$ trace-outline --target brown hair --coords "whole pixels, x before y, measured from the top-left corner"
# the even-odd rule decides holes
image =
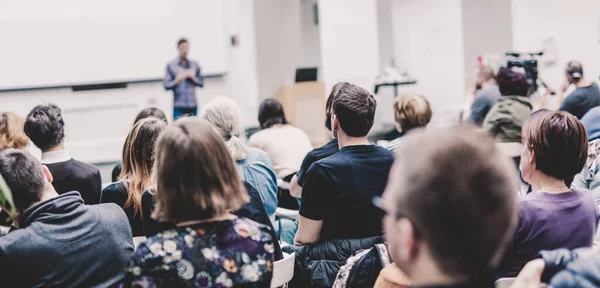
[[[390,176],[397,184],[389,191],[399,217],[404,214],[414,225],[417,232],[417,239],[425,242],[439,268],[449,275],[470,277],[487,271],[497,264],[503,248],[509,238],[517,218],[516,199],[516,171],[496,148],[493,140],[484,133],[463,128],[431,129],[417,133],[407,143]]]
[[[373,125],[374,121],[375,112],[377,104],[375,98],[369,92],[362,88],[352,84],[348,84],[340,88],[336,98],[333,102],[332,107],[332,113],[337,116],[341,128],[349,137],[362,137],[367,135]]]
[[[118,180],[122,181],[127,190],[127,199],[123,208],[134,206],[134,215],[141,212],[141,197],[145,190],[150,188],[151,171],[154,164],[154,156],[153,154],[155,143],[159,135],[167,126],[165,122],[156,118],[148,118],[140,120],[136,123],[127,136],[123,149],[122,158],[122,169]]]
[[[24,126],[25,122],[23,118],[12,112],[7,112],[0,114],[0,150],[10,148],[21,149],[26,148],[29,142],[29,138],[27,136],[24,131]]]
[[[350,84],[346,82],[338,82],[338,83],[334,85],[327,99],[326,104],[326,120],[325,125],[327,129],[331,131],[331,115],[332,105],[336,98],[341,88],[346,86]]]
[[[157,187],[156,196],[157,204],[152,217],[160,221],[168,221],[179,222],[193,220],[209,219],[223,214],[230,210],[237,210],[250,199],[243,187],[233,160],[222,139],[208,122],[195,117],[189,117],[177,120],[160,135],[156,147],[156,171]]]
[[[574,116],[567,112],[562,111],[558,112],[553,112],[545,111],[532,116],[524,125],[522,133],[523,144],[533,152],[536,166],[536,169],[547,175],[557,179],[566,180],[571,179],[582,170],[586,162],[588,147],[588,138],[585,129],[579,120]]]
[[[429,101],[423,95],[415,94],[404,94],[396,98],[394,105],[394,112],[395,120],[400,126],[404,133],[414,128],[423,127],[428,125],[432,117],[432,112]]]

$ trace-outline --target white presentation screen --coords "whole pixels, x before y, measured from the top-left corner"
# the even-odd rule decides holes
[[[228,39],[225,30],[223,1],[215,0],[1,0],[0,5],[0,89],[23,88],[116,82],[157,79],[164,76],[166,63],[177,56],[176,42],[181,37],[188,38],[190,45],[189,58],[199,62],[204,74],[226,73],[226,47]]]

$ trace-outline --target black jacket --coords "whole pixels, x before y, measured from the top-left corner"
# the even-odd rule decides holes
[[[142,219],[142,211],[136,212],[133,204],[125,208],[123,207],[127,201],[128,195],[128,191],[123,182],[119,181],[111,184],[106,187],[102,190],[101,196],[100,203],[112,203],[116,204],[123,209],[128,219],[133,233],[133,237],[144,236],[144,234]]]
[[[548,283],[550,287],[600,287],[600,255],[591,256],[591,249],[587,248],[582,248],[570,251],[566,249],[561,249],[550,251],[541,251],[540,256],[545,262],[544,272],[542,277],[542,281]]]
[[[331,287],[334,283],[341,266],[345,264],[348,258],[356,252],[360,250],[371,248],[376,244],[384,242],[381,236],[359,239],[339,239],[329,240],[315,245],[299,246],[291,246],[283,247],[283,252],[296,254],[296,260],[294,271],[294,278],[289,284],[289,288],[312,287]]]
[[[0,287],[113,287],[121,282],[125,271],[125,266],[132,256],[134,251],[131,232],[125,213],[115,204],[85,205],[78,192],[70,192],[37,204],[26,210],[20,217],[20,229],[15,229],[0,238]]]
[[[46,164],[54,179],[52,184],[57,192],[61,194],[73,191],[78,191],[86,204],[90,205],[99,203],[101,196],[101,178],[99,170],[94,166],[73,159],[60,163]]]

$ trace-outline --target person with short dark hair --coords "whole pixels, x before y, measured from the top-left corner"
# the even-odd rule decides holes
[[[397,159],[392,170],[383,198],[373,202],[386,213],[384,221],[385,233],[393,263],[410,279],[410,287],[494,287],[494,270],[497,266],[504,247],[512,233],[517,216],[515,187],[517,178],[511,167],[511,163],[499,152],[491,138],[484,133],[463,128],[424,130],[410,138],[403,149],[402,157]]]
[[[183,116],[196,116],[198,108],[195,90],[196,87],[203,87],[204,81],[201,73],[201,69],[198,63],[187,58],[189,47],[187,39],[183,38],[178,41],[177,46],[179,54],[178,57],[167,64],[163,85],[166,90],[173,90],[174,98],[174,102],[173,119],[177,119]]]
[[[307,154],[302,162],[300,169],[290,182],[291,185],[290,190],[291,195],[297,198],[301,198],[302,188],[306,179],[306,174],[312,164],[315,162],[328,157],[338,152],[339,151],[338,140],[334,138],[331,141],[321,147],[314,149]],[[338,82],[333,88],[326,102],[325,112],[326,118],[325,127],[331,132],[331,107],[340,89],[350,83],[344,82]]]
[[[340,151],[330,157],[317,161],[310,168],[303,188],[299,227],[296,237],[296,243],[306,245],[333,239],[349,239],[364,238],[382,235],[381,222],[383,215],[369,204],[372,196],[380,196],[383,192],[394,157],[392,152],[384,148],[369,143],[367,135],[373,124],[376,107],[376,101],[370,93],[362,88],[350,84],[340,89],[339,93],[332,105],[332,130],[339,143]]]
[[[527,262],[535,258],[539,251],[563,248],[573,249],[592,246],[598,222],[598,213],[594,198],[589,190],[572,190],[568,184],[576,174],[580,172],[586,163],[588,148],[588,139],[583,125],[572,115],[566,112],[545,112],[534,115],[526,123],[523,130],[523,147],[520,165],[523,179],[532,186],[532,192],[520,198],[519,222],[511,244],[504,257],[503,263],[500,269],[502,277],[515,277]]]
[[[53,176],[53,180],[52,184],[59,194],[75,191],[79,192],[86,205],[98,204],[100,200],[101,190],[101,178],[99,169],[92,165],[73,159],[65,148],[64,143],[64,122],[62,112],[60,108],[52,103],[45,105],[38,105],[27,115],[24,127],[24,131],[31,140],[42,152],[41,162],[48,167]]]
[[[578,61],[571,61],[567,64],[566,73],[566,77],[569,84],[574,84],[576,88],[563,102],[559,110],[568,112],[580,119],[592,108],[600,106],[600,90],[596,83],[591,82],[584,79],[582,64]]]
[[[521,142],[521,133],[523,124],[532,112],[533,107],[528,96],[529,94],[529,85],[525,73],[518,68],[506,68],[502,67],[498,72],[496,76],[496,80],[498,84],[500,93],[502,96],[490,110],[483,122],[482,128],[487,131],[499,142],[507,143],[512,142]]]
[[[478,68],[476,79],[476,85],[477,91],[473,102],[470,109],[469,121],[477,126],[481,126],[485,118],[490,110],[500,97],[501,96],[498,85],[496,81],[493,69],[487,66]]]
[[[211,287],[269,287],[273,271],[274,240],[269,228],[246,218],[238,218],[229,212],[240,209],[249,199],[229,152],[221,138],[209,123],[198,118],[187,117],[176,121],[161,134],[156,145],[156,177],[157,181],[156,206],[151,216],[158,221],[176,223],[176,228],[162,232],[148,239],[138,247],[133,258],[126,269],[125,286],[182,287],[198,286]]]
[[[12,149],[7,149],[0,152],[0,174],[12,193],[15,207],[1,207],[4,210],[10,211],[14,208],[17,212],[12,215],[14,228],[6,235],[0,237],[0,278],[7,287],[115,287],[122,281],[126,264],[133,254],[132,234],[125,213],[115,204],[85,205],[78,192],[74,191],[58,195],[52,185],[53,176],[49,169],[25,151]]]
[[[423,95],[415,94],[405,94],[396,98],[394,105],[394,115],[396,123],[396,129],[401,135],[397,138],[384,145],[385,148],[397,153],[401,150],[407,139],[408,133],[417,129],[427,127],[432,117],[432,112],[429,101]]]
[[[312,145],[308,136],[303,130],[289,124],[286,118],[282,104],[275,99],[266,99],[261,103],[259,108],[258,119],[261,129],[250,137],[249,142],[250,146],[263,150],[270,156],[273,163],[273,168],[278,178],[289,181],[300,168],[302,162],[307,153],[312,150]]]
[[[120,206],[127,215],[132,231],[134,237],[140,236],[144,236],[144,232],[142,218],[142,206],[141,199],[144,192],[151,187],[151,178],[152,168],[154,164],[154,147],[160,133],[165,129],[167,125],[163,120],[156,118],[146,118],[137,122],[128,134],[124,144],[122,154],[123,168],[119,177],[119,181],[110,184],[103,189],[100,202],[103,203],[114,203]]]

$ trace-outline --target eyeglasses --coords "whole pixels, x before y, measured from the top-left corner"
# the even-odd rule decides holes
[[[412,219],[407,215],[403,213],[398,212],[397,209],[392,208],[389,203],[381,197],[375,196],[377,197],[373,197],[372,202],[373,205],[387,215],[393,216],[397,220],[404,218],[411,222],[413,226],[413,230],[414,232],[415,238],[420,238],[421,234],[420,231],[422,231]]]

